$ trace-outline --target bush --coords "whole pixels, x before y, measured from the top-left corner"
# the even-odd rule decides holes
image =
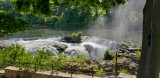
[[[135,54],[135,55],[138,59],[139,57],[140,59],[141,53],[140,51],[136,51]]]
[[[103,60],[112,60],[114,57],[113,53],[112,55],[111,52],[108,50],[107,50],[104,55]]]
[[[105,74],[103,68],[98,67],[98,65],[96,65],[95,67],[94,65],[93,71],[95,71],[95,74],[99,76],[101,76]]]
[[[83,33],[79,31],[77,34],[77,37],[80,38],[82,38],[80,37],[84,34]]]
[[[124,68],[122,68],[118,71],[121,73],[126,74],[130,74],[128,70]]]
[[[62,41],[69,43],[81,43],[82,32],[77,32],[79,33],[72,33],[72,34],[67,36],[63,38],[62,37]]]

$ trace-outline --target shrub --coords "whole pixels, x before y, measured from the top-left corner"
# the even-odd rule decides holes
[[[136,51],[135,54],[135,55],[138,59],[139,57],[140,59],[141,53],[140,51]]]
[[[117,60],[118,63],[123,63],[127,61],[127,58],[125,57],[121,57],[117,58]],[[114,57],[114,62],[116,62],[116,59]]]
[[[98,65],[96,65],[95,67],[94,65],[93,71],[95,71],[95,74],[99,76],[100,76],[104,75],[104,71],[103,68],[98,67]]]
[[[84,34],[83,33],[79,31],[77,34],[77,37],[80,38],[82,38],[80,37]]]
[[[114,57],[113,53],[112,55],[111,52],[108,50],[107,50],[104,55],[103,60],[112,60]]]
[[[130,74],[128,70],[124,68],[122,68],[118,71],[121,73],[126,74]]]
[[[77,32],[79,33],[72,33],[72,34],[67,36],[63,38],[62,37],[62,41],[69,43],[80,43],[81,41],[82,32]]]

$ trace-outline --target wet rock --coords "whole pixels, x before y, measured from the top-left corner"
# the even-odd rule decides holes
[[[80,65],[79,64],[75,62],[76,63],[71,63],[69,66],[73,68],[79,68]]]
[[[95,65],[90,65],[87,67],[82,69],[85,70],[92,70],[93,69]]]
[[[67,47],[68,49],[67,45],[63,44],[56,44],[52,46],[54,47],[60,52],[64,52]]]
[[[75,38],[71,36],[66,36],[61,39],[62,42],[73,43],[81,43],[82,42],[80,37],[75,37]]]
[[[114,68],[112,67],[108,67],[104,69],[104,71],[109,72],[113,72]]]
[[[86,45],[83,45],[89,53],[90,52],[93,50],[93,46],[89,44],[84,44]]]
[[[78,51],[74,49],[70,50],[66,51],[65,49],[65,54],[66,52],[68,56],[73,57],[78,55]]]
[[[0,41],[0,48],[8,47],[13,45],[14,44],[6,41]]]
[[[129,42],[121,42],[121,46],[118,52],[118,57],[123,57],[124,56],[128,58],[135,59],[136,59],[136,51],[141,51],[141,48],[132,43],[133,42],[127,41]]]

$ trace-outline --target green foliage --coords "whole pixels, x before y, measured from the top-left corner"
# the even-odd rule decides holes
[[[22,46],[16,45],[14,46],[4,48],[0,48],[0,57],[1,55],[0,62],[0,68],[5,66],[6,64],[6,62],[13,63],[13,64],[18,61],[19,61],[24,58],[24,57],[26,53],[24,49],[25,48],[20,47]]]
[[[16,18],[12,16],[5,12],[6,11],[1,10],[0,13],[0,27],[1,29],[0,34],[0,38],[3,37],[10,36],[8,35],[13,35],[13,33],[20,31],[24,31],[25,30],[29,27],[29,23],[21,19]]]
[[[98,67],[98,65],[96,65],[95,67],[94,65],[93,71],[97,72],[95,74],[99,76],[100,76],[104,75],[104,71],[103,68]]]
[[[122,58],[118,58],[118,61],[122,63],[123,63],[128,60],[127,59],[126,57],[120,57]]]
[[[113,7],[117,5],[118,4],[124,4],[125,2],[125,0],[101,0],[103,1],[96,0],[92,1],[94,0],[80,0],[82,1],[75,0],[35,0],[37,1],[31,0],[12,0],[14,1],[14,5],[16,5],[13,7],[17,8],[15,9],[21,12],[27,13],[31,11],[32,13],[31,8],[32,6],[33,8],[33,12],[37,14],[40,14],[49,15],[51,11],[50,9],[51,5],[53,7],[63,7],[70,6],[70,8],[74,9],[78,7],[82,7],[83,9],[83,11],[88,11],[85,9],[92,8],[100,8],[104,10],[108,10]]]
[[[136,51],[135,54],[136,57],[139,58],[141,57],[141,52],[140,51]]]
[[[28,0],[13,0],[14,5],[15,9],[16,10],[20,12],[21,13],[29,13],[31,11],[32,1]]]
[[[108,50],[107,50],[104,55],[103,58],[103,60],[112,60],[114,57],[113,53],[112,55],[111,52]]]
[[[124,68],[122,68],[118,71],[121,73],[126,74],[130,74],[128,70]]]
[[[15,17],[19,17],[23,16],[20,14],[33,14],[37,16],[43,17],[47,17],[51,19],[51,20],[46,21],[46,19],[41,20],[39,17],[37,21],[37,17],[30,17],[33,19],[29,19],[26,21],[30,21],[33,20],[31,23],[39,22],[35,24],[42,24],[42,26],[47,26],[51,27],[55,29],[60,28],[58,29],[63,29],[70,30],[80,28],[78,29],[86,28],[90,21],[94,20],[98,15],[100,12],[98,11],[106,11],[118,4],[124,4],[125,2],[125,0],[101,0],[103,1],[95,0],[80,0],[82,1],[74,0],[12,0],[13,5],[14,9],[18,12],[16,12],[12,9],[12,5],[10,1],[7,1],[3,0],[5,1],[0,1],[1,4],[2,2],[2,5],[0,5],[0,24],[1,28],[0,33],[0,38],[3,37],[9,36],[10,35],[14,35],[12,34],[19,31],[23,31],[27,29],[29,25],[29,23],[24,20]],[[48,17],[52,15],[56,16],[58,17]],[[28,16],[29,18],[29,15],[25,15]],[[3,12],[6,11],[8,12]],[[25,17],[24,15],[23,18]],[[47,21],[47,25],[46,23]],[[5,3],[7,4],[4,4]],[[3,10],[5,11],[2,11]]]
[[[13,2],[15,10],[16,10],[22,14],[27,13],[28,14],[32,12],[33,13],[44,16],[50,16],[51,14],[50,5],[49,0],[35,0],[37,1],[29,0],[13,0]]]
[[[85,56],[81,55],[80,55],[70,58],[68,58],[64,61],[71,63],[75,63],[75,62],[82,66],[85,65],[86,61],[87,60],[92,61],[90,60],[89,59],[89,58]]]
[[[81,38],[83,35],[83,33],[79,31],[77,34],[77,37]]]
[[[71,38],[72,40],[70,41],[75,42],[76,42],[80,41],[82,36],[82,32],[79,31],[78,33],[73,33],[71,34]]]
[[[51,70],[51,66],[53,65],[53,69],[61,71],[66,71],[63,69],[69,65],[65,64],[67,61],[70,65],[70,63],[75,63],[75,62],[82,66],[88,65],[84,62],[87,60],[88,60],[90,59],[84,56],[80,55],[79,55],[72,58],[67,57],[67,56],[64,52],[56,54],[54,54],[50,52],[42,50],[38,50],[37,49],[38,53],[34,55],[30,52],[26,52],[24,48],[19,45],[16,45],[12,46],[4,48],[0,48],[0,68],[3,68],[9,64],[12,64],[14,66],[19,66],[19,61],[20,63],[20,67],[25,68],[34,68],[34,67],[36,63],[37,69],[44,70]]]
[[[79,33],[72,33],[72,34],[65,37],[64,37],[63,41],[70,43],[80,43],[81,42],[82,32],[77,32]]]

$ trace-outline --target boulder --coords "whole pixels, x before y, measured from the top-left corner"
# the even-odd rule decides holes
[[[64,52],[67,47],[68,49],[67,45],[63,44],[56,44],[52,46],[54,47],[60,52]]]
[[[71,35],[63,37],[62,37],[60,41],[62,42],[71,43],[81,43],[82,41],[81,42],[81,37],[75,36],[69,36]]]
[[[5,41],[0,41],[0,48],[12,46],[13,44],[13,43]]]

